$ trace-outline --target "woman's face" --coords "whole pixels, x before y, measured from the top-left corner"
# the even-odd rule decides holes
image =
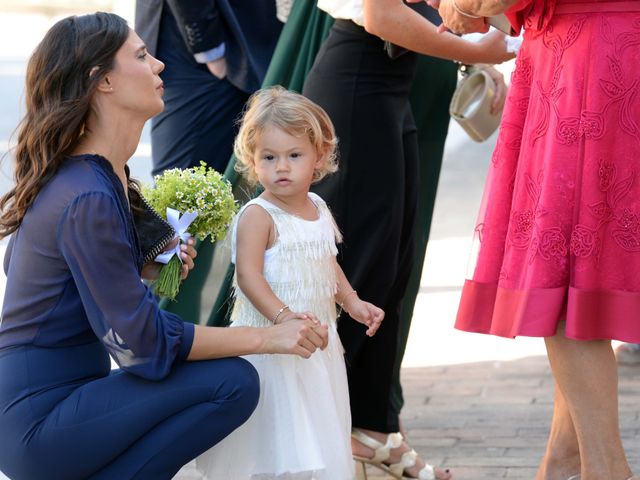
[[[142,116],[145,120],[161,112],[164,108],[163,95],[163,83],[159,75],[164,68],[164,64],[148,53],[145,44],[134,31],[131,29],[127,40],[116,54],[114,69],[105,76],[108,81],[107,91],[111,94],[111,98],[123,109]]]

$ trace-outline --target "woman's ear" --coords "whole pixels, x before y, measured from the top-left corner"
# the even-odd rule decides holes
[[[113,92],[113,87],[110,80],[108,75],[104,75],[100,80],[97,87],[97,90],[103,92],[108,93]]]
[[[97,88],[98,91],[107,92],[113,92],[113,87],[110,80],[108,75],[104,75],[99,81]],[[99,66],[95,66],[91,68],[89,73],[89,77],[96,75],[99,69]]]

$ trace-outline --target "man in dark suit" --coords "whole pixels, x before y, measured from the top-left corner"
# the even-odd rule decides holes
[[[159,174],[170,168],[186,168],[199,165],[201,160],[220,172],[224,171],[231,156],[233,142],[237,129],[235,123],[250,94],[261,86],[283,24],[276,17],[275,0],[136,0],[135,29],[147,46],[148,51],[167,65],[161,75],[164,83],[165,110],[151,120],[153,175]],[[202,296],[202,290],[213,260],[213,246],[205,241],[198,249],[198,260],[196,268],[182,286],[178,301],[165,307],[193,323],[208,323],[211,309],[210,298]]]
[[[145,42],[150,53],[165,63],[166,67],[162,75],[165,91],[165,111],[153,119],[151,129],[153,169],[154,176],[168,168],[197,166],[201,160],[223,172],[232,153],[232,145],[236,130],[234,123],[249,95],[260,87],[283,24],[276,18],[275,0],[137,0],[135,30]]]

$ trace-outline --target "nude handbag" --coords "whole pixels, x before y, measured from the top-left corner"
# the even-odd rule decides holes
[[[458,84],[452,98],[449,111],[452,118],[457,121],[472,139],[477,142],[483,142],[493,134],[500,124],[502,111],[495,115],[490,114],[491,103],[496,93],[496,85],[490,75],[481,67],[472,66],[463,72],[463,77]]]

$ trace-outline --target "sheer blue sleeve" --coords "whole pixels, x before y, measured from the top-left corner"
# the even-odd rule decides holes
[[[3,270],[6,276],[8,273],[11,255],[11,250],[12,252],[14,242],[15,234],[11,234],[8,245],[5,251],[5,254],[3,264]]]
[[[178,316],[159,309],[157,302],[147,286],[142,283],[136,265],[132,248],[127,238],[124,218],[113,197],[104,192],[90,192],[78,197],[67,207],[58,225],[57,240],[61,252],[67,263],[76,285],[88,319],[93,330],[122,369],[151,380],[161,379],[167,375],[174,361],[184,359],[188,355],[193,339],[194,329],[192,324],[183,322]]]

